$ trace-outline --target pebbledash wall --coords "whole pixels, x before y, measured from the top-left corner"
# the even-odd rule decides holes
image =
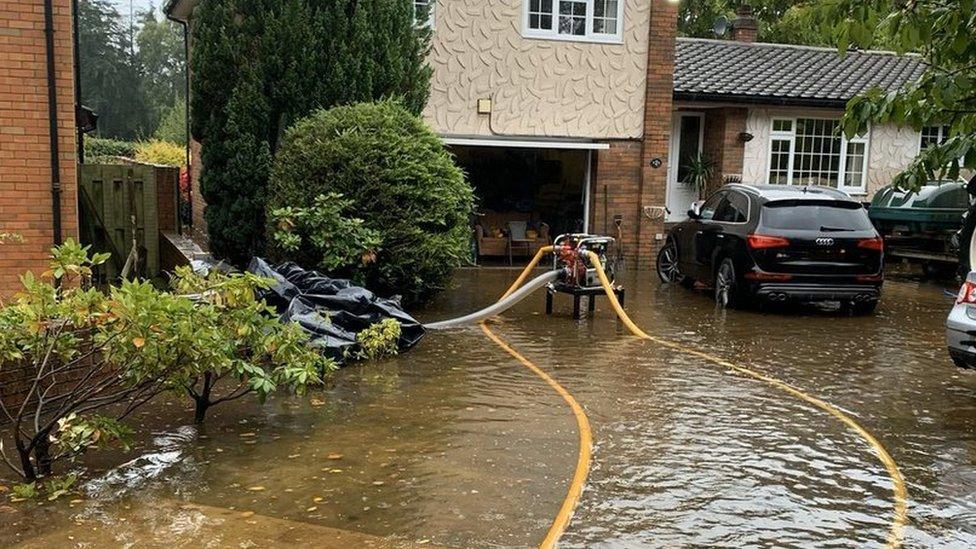
[[[866,176],[867,183],[864,195],[854,195],[861,199],[868,199],[879,189],[890,184],[893,178],[911,163],[920,150],[920,133],[911,128],[889,124],[874,124],[869,127],[868,140],[868,160]],[[773,118],[793,118],[800,117],[838,119],[843,116],[843,111],[800,107],[791,108],[765,107],[761,108],[749,108],[744,130],[755,137],[744,145],[742,174],[743,182],[752,183],[766,183],[767,179],[770,153],[770,136]]]
[[[437,3],[434,14],[431,64],[434,68],[430,99],[423,116],[439,135],[493,138],[565,138],[584,139],[609,144],[610,149],[595,151],[590,192],[590,226],[602,231],[605,224],[615,236],[613,217],[621,216],[621,245],[626,258],[641,266],[649,265],[656,252],[656,235],[663,233],[663,219],[643,214],[664,203],[670,128],[677,6],[667,0],[623,0],[623,31],[619,41],[605,42],[529,37],[523,28],[526,0],[459,0]],[[491,99],[491,114],[478,114],[478,100]]]
[[[47,269],[47,256],[54,239],[52,197],[51,142],[49,136],[48,96],[44,0],[0,0],[0,232],[18,233],[24,241],[0,243],[0,296],[10,296],[19,286],[18,277],[26,270],[41,272]],[[58,138],[60,153],[58,160],[62,190],[60,207],[63,237],[77,237],[76,163],[72,21],[70,2],[57,0],[54,4],[54,32]]]

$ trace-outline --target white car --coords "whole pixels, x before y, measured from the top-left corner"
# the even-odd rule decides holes
[[[949,354],[955,364],[960,367],[976,369],[976,271],[971,271],[963,283],[956,300],[955,304],[948,317],[946,325],[946,337]]]

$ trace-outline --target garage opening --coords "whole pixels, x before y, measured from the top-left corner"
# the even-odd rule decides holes
[[[587,227],[588,207],[587,193],[591,160],[591,150],[546,148],[453,145],[451,149],[459,166],[464,170],[475,191],[477,198],[476,214],[472,220],[478,264],[487,265],[497,264],[508,265],[533,254],[541,246],[550,244],[557,235],[570,232],[584,232]]]

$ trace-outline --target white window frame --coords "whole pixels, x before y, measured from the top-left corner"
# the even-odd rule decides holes
[[[411,0],[411,5],[414,11],[414,18],[415,24],[419,27],[425,26],[433,30],[435,26],[435,17],[437,0]],[[428,6],[428,17],[426,21],[417,20],[417,4],[423,2]]]
[[[838,184],[837,189],[849,194],[862,195],[867,193],[867,185],[870,151],[870,126],[865,133],[850,139],[843,135],[841,137],[840,159],[838,169]],[[796,141],[797,121],[801,119],[830,120],[839,120],[839,118],[813,115],[809,116],[775,116],[770,121],[771,132],[767,149],[766,184],[770,183],[771,177],[773,153],[773,142],[777,140],[786,140],[790,142],[787,170],[787,185],[794,185],[794,167],[796,151]],[[848,145],[851,143],[864,144],[864,168],[861,175],[861,186],[845,186]],[[776,121],[786,120],[791,122],[791,128],[790,132],[773,130]]]
[[[593,29],[594,17],[594,0],[585,0],[587,8],[586,17],[586,30],[585,35],[560,34],[558,30],[559,20],[560,2],[573,0],[552,0],[553,11],[550,29],[532,29],[529,25],[529,12],[530,0],[522,0],[523,8],[522,36],[526,38],[583,42],[618,44],[623,44],[624,13],[626,0],[617,0],[617,28],[614,34],[595,33]]]
[[[924,137],[924,130],[928,128],[936,128],[937,143],[942,144],[948,136],[949,126],[944,124],[930,124],[932,125],[927,125],[919,132],[918,147],[918,151],[920,154],[923,150],[922,141]]]

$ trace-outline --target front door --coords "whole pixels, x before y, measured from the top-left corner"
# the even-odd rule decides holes
[[[668,168],[667,180],[666,204],[670,213],[666,215],[666,222],[677,222],[687,219],[687,212],[693,202],[699,199],[698,191],[690,185],[684,182],[687,176],[687,163],[701,153],[703,145],[704,115],[700,113],[676,112],[673,117]]]

